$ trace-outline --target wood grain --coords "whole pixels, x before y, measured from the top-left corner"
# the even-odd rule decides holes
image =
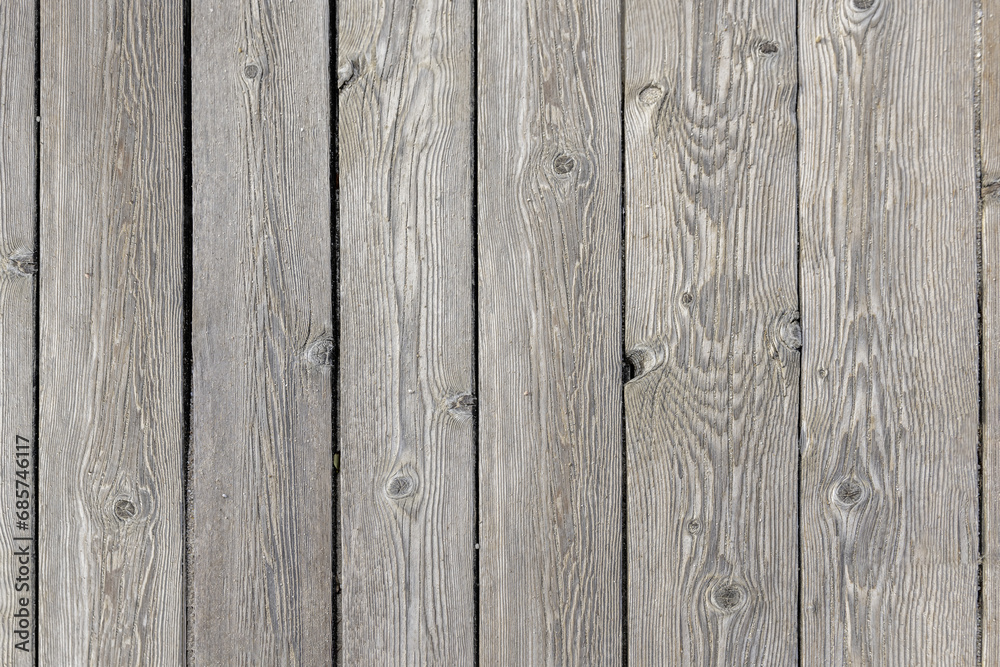
[[[796,265],[796,63],[794,6],[780,1],[698,2],[640,0],[627,4],[626,25],[626,349],[636,375],[625,387],[628,460],[629,662],[653,665],[794,664],[797,658],[797,516],[799,336]]]
[[[1000,664],[1000,281],[1000,158],[1000,0],[982,0],[981,39],[980,133],[981,171],[980,175],[982,250],[981,300],[982,316],[982,365],[981,370],[982,392],[982,523],[983,531],[982,600],[983,604],[981,621],[982,665]]]
[[[441,0],[394,4],[382,0],[344,0],[338,4],[340,308],[340,414],[341,665],[471,665],[474,661],[474,540],[475,466],[473,362],[471,102],[472,46],[471,3]]]
[[[33,580],[37,554],[31,539],[34,535],[31,525],[34,515],[34,410],[36,259],[36,207],[35,36],[36,2],[25,0],[0,3],[0,342],[0,544],[0,664],[15,667],[35,665],[34,620],[38,609]],[[18,516],[29,516],[27,527],[19,525]]]
[[[332,441],[331,366],[333,353],[329,165],[330,158],[328,4],[319,0],[273,3],[260,0],[230,0],[192,5],[193,277],[193,387],[190,495],[190,665],[332,665]]]
[[[801,657],[803,664],[856,665],[973,664],[976,658],[978,521],[977,458],[978,407],[976,269],[976,173],[974,140],[974,3],[882,0],[801,0],[800,9],[801,280],[803,338],[801,517],[802,532]]]
[[[487,665],[618,665],[622,660],[621,589],[621,272],[619,3],[608,0],[500,0],[478,5],[478,159],[481,589],[481,663]]]
[[[39,665],[179,665],[182,659],[183,631],[183,445],[182,422],[183,286],[182,101],[183,7],[176,2],[116,0],[96,3],[67,3],[45,0],[41,4],[41,80],[40,399],[39,480],[40,580]]]

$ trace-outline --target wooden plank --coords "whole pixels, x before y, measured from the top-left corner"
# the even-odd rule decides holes
[[[1000,0],[983,0],[981,25],[980,149],[981,153],[982,273],[981,280],[982,336],[982,455],[982,539],[983,553],[982,576],[982,617],[981,621],[982,665],[1000,664],[1000,402],[1000,276]]]
[[[183,8],[178,2],[130,2],[70,3],[42,0],[41,11],[41,93],[40,386],[39,489],[40,572],[39,663],[49,665],[105,664],[179,665],[182,659],[183,631],[183,360]]]
[[[194,665],[241,664],[323,665],[332,663],[332,410],[331,371],[333,355],[329,161],[330,157],[328,3],[315,0],[273,4],[256,0],[228,0],[192,5],[193,279],[193,388],[190,496],[190,613],[189,659]]]
[[[37,608],[34,576],[37,553],[34,540],[34,413],[36,259],[36,206],[35,37],[36,3],[26,0],[0,3],[0,166],[0,354],[0,524],[0,664],[21,667],[35,664],[35,620]]]
[[[341,665],[471,665],[474,661],[474,538],[475,466],[473,361],[471,129],[472,3],[434,0],[395,4],[380,0],[345,0],[338,4],[339,167],[340,199],[340,406]]]
[[[978,406],[976,268],[976,172],[974,142],[974,2],[893,2],[886,0],[804,0],[800,1],[801,255],[803,334],[801,511],[802,561],[802,664],[836,665],[973,664],[976,659],[978,522],[977,455]]]
[[[635,376],[625,386],[628,461],[629,657],[636,664],[794,664],[797,659],[797,504],[799,347],[796,207],[796,45],[794,5],[780,1],[701,2],[641,0],[627,4],[626,29],[626,349]]]
[[[621,338],[620,79],[619,2],[608,0],[499,0],[478,6],[478,173],[481,546],[480,557],[481,662],[487,665],[621,664],[621,592]]]

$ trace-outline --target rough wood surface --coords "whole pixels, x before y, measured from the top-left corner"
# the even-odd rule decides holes
[[[982,491],[983,560],[982,583],[982,665],[1000,664],[1000,0],[983,0],[980,30],[982,42],[981,59],[980,118],[982,245],[982,369]]]
[[[797,657],[797,504],[799,339],[796,262],[796,62],[794,5],[781,1],[700,2],[643,0],[627,4],[626,26],[626,350],[636,375],[625,387],[628,465],[628,585],[630,662],[645,665],[794,664]]]
[[[183,437],[182,432],[183,232],[182,155],[183,7],[177,2],[113,0],[108,2],[74,3],[45,0],[41,3],[41,78],[40,401],[39,482],[40,575],[39,665],[179,665],[183,658]]]
[[[340,300],[340,407],[341,665],[472,665],[474,660],[474,418],[473,372],[471,99],[472,49],[471,3],[446,0],[394,3],[377,0],[343,0],[338,6]]]
[[[621,271],[619,2],[607,0],[499,0],[478,5],[478,158],[481,589],[480,657],[483,665],[618,665],[621,660]]]
[[[332,663],[332,437],[331,370],[333,357],[329,163],[330,159],[328,3],[315,0],[275,3],[262,0],[228,0],[192,4],[191,31],[192,56],[193,210],[192,430],[189,493],[189,663],[196,665],[324,665]]]
[[[0,342],[0,538],[0,664],[13,667],[35,665],[34,621],[37,610],[33,579],[36,555],[31,524],[34,516],[34,397],[36,260],[35,216],[36,206],[35,37],[36,2],[29,0],[17,0],[0,4]]]
[[[977,463],[978,371],[976,280],[976,199],[974,135],[974,3],[882,0],[800,0],[801,291],[803,336],[801,512],[802,539],[801,662],[807,665],[967,665],[976,659],[978,519]]]

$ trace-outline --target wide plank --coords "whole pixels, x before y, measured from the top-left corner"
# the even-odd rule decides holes
[[[621,76],[619,3],[608,0],[498,0],[478,5],[478,284],[480,411],[480,660],[483,665],[618,665],[622,659],[622,515],[620,107]]]
[[[338,3],[340,319],[339,456],[341,664],[348,665],[470,665],[474,663],[475,505],[475,419],[472,232],[472,3],[446,0],[394,3],[381,0],[344,0]]]
[[[0,373],[0,555],[0,664],[15,667],[35,665],[37,595],[35,589],[36,548],[34,475],[35,457],[35,370],[36,228],[36,184],[35,35],[36,3],[31,0],[18,0],[0,3],[0,194]]]
[[[318,0],[275,3],[258,0],[215,0],[191,5],[193,189],[192,342],[193,363],[189,499],[189,663],[197,665],[328,665],[333,663],[332,364],[334,356],[332,312],[330,171],[329,5]]]
[[[800,341],[797,286],[796,45],[794,5],[780,0],[684,1],[640,0],[626,4],[626,272],[625,343],[633,377],[625,386],[627,435],[629,656],[632,663],[646,665],[794,664],[797,658],[797,492]]]
[[[45,665],[179,665],[183,658],[183,324],[185,313],[183,278],[183,6],[174,1],[65,2],[41,1],[40,303],[39,458],[40,605],[38,662]]]
[[[972,665],[976,660],[978,524],[977,446],[978,398],[976,165],[974,143],[974,67],[975,3],[884,0],[800,0],[801,297],[803,335],[801,505],[801,662],[806,665]]]
[[[981,296],[982,322],[982,365],[981,369],[982,395],[982,529],[982,616],[981,621],[982,665],[1000,664],[1000,0],[983,0],[981,25],[981,62],[979,142],[981,161],[980,175],[982,254]]]

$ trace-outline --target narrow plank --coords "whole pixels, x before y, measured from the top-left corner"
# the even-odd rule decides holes
[[[383,0],[343,0],[338,4],[339,170],[340,198],[340,374],[339,378],[342,665],[471,665],[474,661],[474,540],[475,466],[473,371],[471,97],[472,46],[471,3],[446,0],[394,3]]]
[[[982,413],[983,418],[982,445],[982,542],[983,548],[981,641],[983,665],[1000,664],[1000,282],[1000,154],[1000,0],[983,0],[980,32],[982,41],[981,52],[980,120],[982,245],[981,307],[982,311]]]
[[[34,412],[36,257],[35,219],[36,209],[35,35],[36,3],[28,0],[0,3],[0,176],[0,340],[3,344],[0,359],[0,546],[0,664],[21,667],[35,664],[34,624],[38,605],[33,583],[37,552],[33,543],[34,499]]]
[[[621,340],[620,81],[619,2],[610,0],[499,0],[478,5],[478,159],[481,587],[481,663],[488,665],[616,665],[621,663]]]
[[[794,5],[778,0],[704,1],[700,2],[641,0],[627,4],[626,27],[626,350],[635,376],[625,386],[628,461],[629,659],[637,664],[794,664],[797,658],[797,504],[799,347],[796,204],[796,45]]]
[[[323,665],[332,663],[332,311],[329,163],[330,157],[328,3],[318,0],[272,3],[261,0],[222,0],[192,5],[193,279],[192,352],[193,356],[189,534],[189,661],[195,664]]]
[[[976,659],[978,522],[977,458],[978,362],[976,282],[976,172],[974,142],[974,3],[878,0],[801,0],[800,11],[801,268],[803,316],[801,512],[802,560],[802,663],[832,665],[973,664]]]
[[[43,0],[41,10],[41,169],[39,449],[40,613],[39,664],[178,665],[183,658],[183,421],[183,153],[183,13],[181,3],[113,1],[96,3],[67,3]]]

